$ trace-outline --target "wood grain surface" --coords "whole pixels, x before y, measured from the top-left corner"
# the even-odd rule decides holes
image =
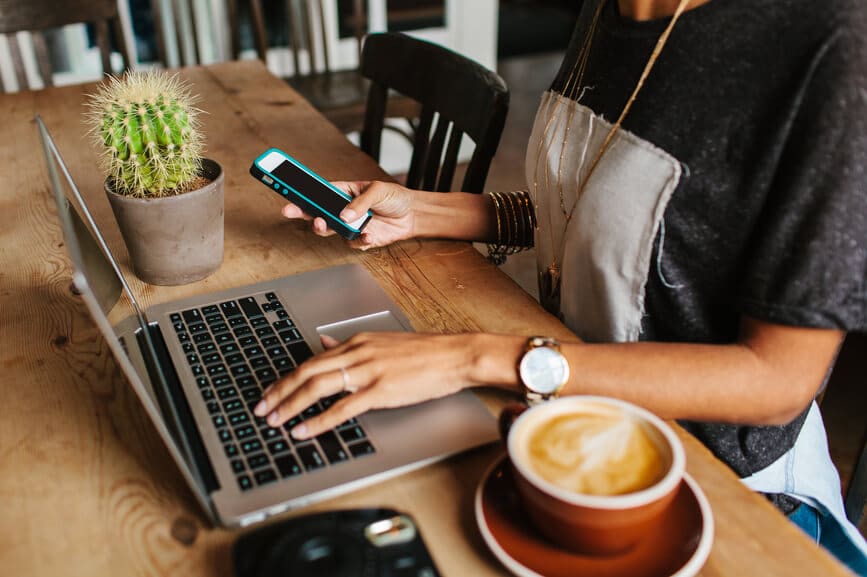
[[[127,267],[126,253],[102,189],[102,179],[82,121],[83,101],[93,86],[76,86],[0,96],[0,336],[0,388],[3,394],[0,427],[0,574],[30,576],[231,576],[231,546],[238,533],[207,526],[190,493],[118,369],[82,303],[70,290],[70,266],[64,251],[33,117],[41,113],[109,242]],[[182,70],[199,95],[209,155],[226,169],[226,216],[225,263],[208,279],[182,287],[151,287],[130,276],[144,305],[347,262],[362,262],[404,310],[418,331],[485,331],[570,337],[570,332],[467,244],[452,242],[410,242],[367,253],[353,252],[338,238],[316,238],[305,223],[286,222],[280,215],[281,200],[251,179],[247,172],[252,159],[270,146],[282,147],[328,179],[385,178],[385,174],[284,83],[273,77],[256,61]],[[689,471],[708,494],[716,519],[716,541],[702,576],[845,576],[845,569],[816,547],[767,502],[743,487],[732,473],[685,433]],[[441,572],[448,576],[503,575],[505,570],[486,549],[473,519],[473,495],[483,472],[500,451],[491,446],[300,511],[387,505],[413,514]],[[484,398],[494,410],[508,399],[486,392]]]

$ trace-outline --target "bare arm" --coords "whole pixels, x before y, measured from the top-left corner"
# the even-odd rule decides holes
[[[563,394],[600,394],[626,399],[649,409],[664,417],[715,422],[762,424],[784,424],[796,416],[815,395],[836,354],[843,335],[840,331],[782,326],[745,318],[738,342],[724,346],[676,343],[640,343],[606,344],[564,343],[562,348],[573,370]],[[354,395],[347,396],[322,415],[305,422],[305,428],[294,432],[299,436],[314,435],[366,410],[407,404],[445,395],[470,386],[494,386],[519,392],[516,365],[525,345],[524,337],[482,334],[460,335],[378,334],[359,335],[317,356],[268,390],[256,414],[267,415],[272,426],[281,424],[320,397],[342,391],[344,383],[341,367],[347,370]]]

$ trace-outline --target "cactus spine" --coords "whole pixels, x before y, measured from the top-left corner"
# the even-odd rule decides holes
[[[122,78],[110,77],[90,99],[88,117],[96,140],[103,150],[102,165],[116,193],[138,197],[155,197],[168,196],[186,191],[186,186],[198,176],[203,144],[196,117],[199,111],[193,105],[193,99],[187,87],[177,76],[156,70],[145,72],[128,72]]]

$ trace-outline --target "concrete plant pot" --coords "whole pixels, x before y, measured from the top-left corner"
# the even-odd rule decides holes
[[[132,261],[133,268],[137,276],[146,283],[157,285],[180,285],[196,281],[206,277],[218,269],[223,260],[224,230],[224,174],[220,165],[213,160],[203,159],[200,175],[212,182],[196,190],[173,196],[158,198],[137,198],[120,195],[114,192],[109,182],[105,182],[105,189]]]

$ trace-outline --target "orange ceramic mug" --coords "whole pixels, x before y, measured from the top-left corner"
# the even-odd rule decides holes
[[[525,510],[537,529],[551,541],[569,550],[583,554],[612,555],[627,551],[644,536],[658,527],[664,513],[676,494],[684,475],[685,457],[682,444],[672,429],[652,413],[630,403],[605,397],[585,396],[570,396],[537,405],[522,412],[515,418],[515,409],[506,409],[501,417],[501,424],[517,487]]]

